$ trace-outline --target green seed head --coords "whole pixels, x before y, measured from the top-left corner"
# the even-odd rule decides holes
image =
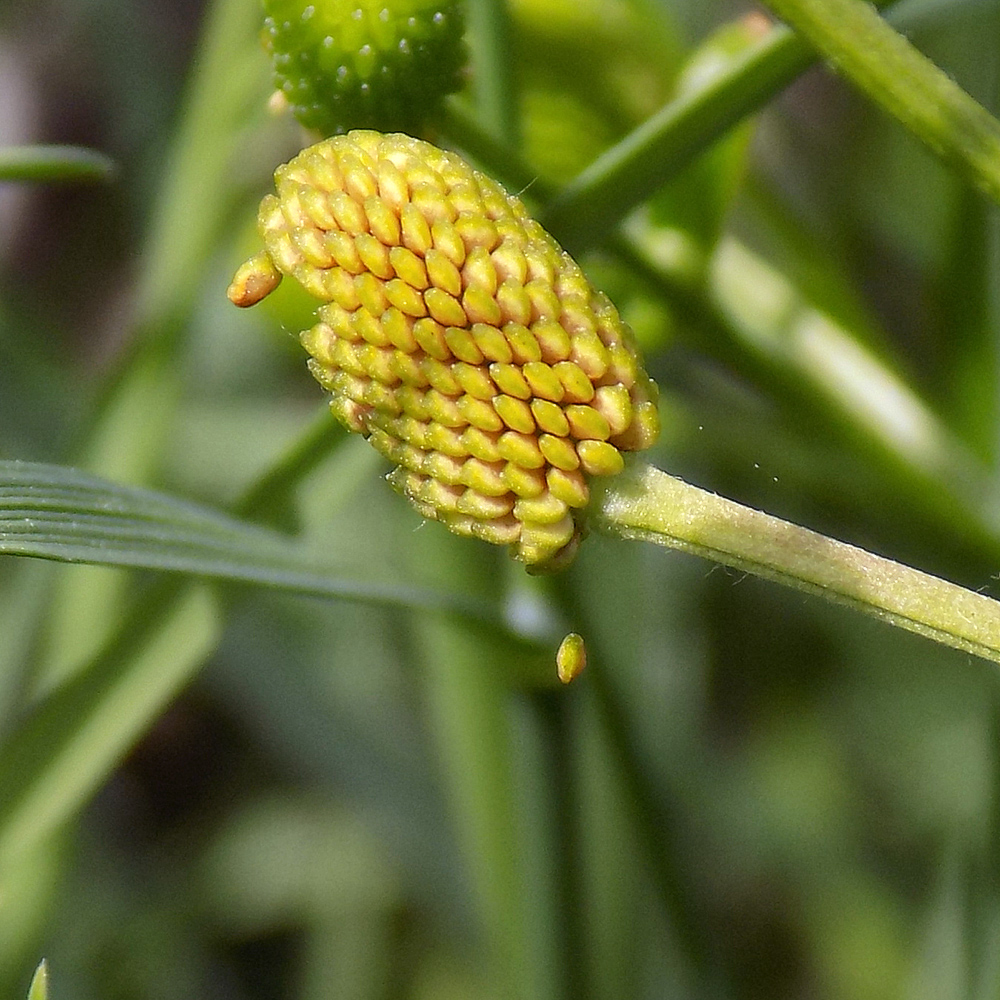
[[[314,376],[332,393],[332,411],[349,429],[362,433],[395,466],[389,481],[425,516],[442,522],[455,532],[510,546],[515,557],[534,567],[557,568],[571,560],[580,538],[591,477],[614,475],[623,469],[623,453],[652,446],[659,430],[656,387],[644,371],[631,334],[608,299],[590,285],[578,266],[528,214],[519,200],[453,154],[407,136],[357,131],[313,145],[275,172],[277,193],[262,200],[258,226],[266,248],[239,269],[228,294],[237,305],[252,305],[274,288],[284,273],[293,276],[322,301],[315,326],[301,334]]]
[[[272,57],[276,86],[303,125],[329,136],[353,127],[370,127],[384,130],[419,127],[444,95],[458,89],[465,59],[462,16],[456,0],[265,0],[264,42]]]

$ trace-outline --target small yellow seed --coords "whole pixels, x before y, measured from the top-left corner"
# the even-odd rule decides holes
[[[369,233],[362,233],[355,237],[355,245],[364,268],[382,280],[392,277],[395,273],[391,264],[389,249],[374,236]]]
[[[433,285],[445,291],[454,297],[460,296],[463,288],[461,273],[449,257],[441,250],[432,247],[426,251],[424,259],[428,276]]]
[[[385,295],[389,302],[407,316],[415,318],[420,318],[427,315],[427,308],[419,291],[405,280],[398,278],[393,278],[386,282],[384,287]]]
[[[521,400],[530,400],[532,396],[532,391],[522,370],[518,365],[495,362],[489,366],[489,373],[493,382],[503,393]]]
[[[399,219],[396,213],[383,197],[378,197],[373,195],[365,200],[364,207],[368,221],[371,234],[386,246],[395,246],[399,244],[401,239],[401,229]]]
[[[545,399],[535,398],[530,405],[534,418],[539,430],[560,437],[565,437],[569,432],[569,424],[563,409],[557,404]]]
[[[329,203],[338,225],[342,230],[352,236],[356,236],[367,231],[367,218],[362,207],[346,191],[337,191],[330,194]]]
[[[547,485],[550,491],[569,506],[575,508],[585,507],[589,501],[589,491],[584,478],[578,469],[565,469],[554,467],[548,470],[546,475]]]
[[[432,245],[431,230],[425,218],[415,205],[408,203],[400,210],[400,218],[403,244],[417,255],[424,255]]]
[[[464,361],[453,362],[451,368],[456,380],[464,392],[480,400],[490,401],[496,393],[496,388],[487,371],[475,364],[471,364]],[[445,335],[450,347],[453,344],[447,329]]]
[[[458,299],[439,288],[431,287],[424,294],[424,299],[428,311],[435,320],[445,326],[465,326],[467,322],[467,316]]]
[[[519,497],[535,497],[543,494],[547,486],[546,477],[543,469],[528,469],[511,462],[507,462],[501,473],[503,480],[512,492]]]
[[[537,437],[530,433],[522,434],[515,431],[506,431],[499,436],[497,443],[497,448],[502,458],[525,469],[536,469],[544,467],[545,459],[539,447]]]
[[[519,520],[528,521],[544,524],[553,524],[559,522],[567,513],[567,504],[550,493],[548,493],[536,498],[522,498],[517,500],[513,507],[515,515]]]
[[[526,363],[523,367],[523,374],[532,390],[533,395],[557,403],[562,400],[564,392],[562,385],[557,374],[548,364],[539,361]]]
[[[531,301],[524,289],[522,284],[512,280],[507,280],[500,285],[496,293],[496,300],[504,322],[511,322],[526,326],[531,320]]]
[[[467,286],[462,298],[462,304],[463,310],[469,322],[486,324],[494,328],[499,327],[502,320],[500,308],[494,296],[486,289],[477,285]]]
[[[465,245],[457,229],[448,221],[439,220],[429,229],[433,240],[433,247],[442,253],[457,268],[461,268],[465,262],[466,252]]]
[[[463,395],[458,400],[456,404],[459,410],[468,423],[486,432],[500,432],[505,426],[494,408],[487,402],[469,395]]]
[[[499,395],[492,400],[494,408],[501,419],[511,430],[525,434],[532,434],[535,429],[534,419],[529,406],[524,400],[505,395]]]
[[[424,262],[412,251],[405,247],[395,246],[389,252],[389,258],[395,274],[413,288],[422,291],[426,289],[429,283],[428,272]]]
[[[610,435],[610,427],[607,419],[597,410],[590,406],[578,405],[571,405],[566,407],[564,412],[574,437],[578,439],[591,439],[605,441]]]
[[[580,459],[571,441],[566,438],[549,434],[540,434],[539,439],[539,447],[549,464],[557,469],[569,471],[579,468]]]
[[[467,514],[477,519],[490,520],[502,517],[511,512],[514,504],[510,494],[506,492],[498,496],[490,496],[470,488],[465,491],[458,505],[459,512]]]
[[[467,453],[460,431],[437,423],[431,423],[424,435],[424,440],[428,450],[440,451],[447,455],[461,459],[465,458]]]
[[[238,269],[227,291],[227,296],[235,305],[245,308],[256,304],[272,292],[282,280],[283,274],[273,263],[267,253],[262,252],[253,256]]]
[[[324,233],[324,242],[327,248],[339,266],[352,274],[359,274],[364,270],[364,266],[359,255],[353,238],[344,231],[337,230]]]
[[[508,492],[507,485],[502,476],[502,466],[498,463],[488,463],[473,457],[466,460],[462,473],[462,482],[466,485],[487,496],[505,496]]]
[[[571,339],[569,334],[560,323],[550,320],[540,320],[532,325],[531,330],[539,345],[542,360],[550,364],[563,361],[569,358],[572,347]]]
[[[586,668],[586,651],[583,638],[578,633],[569,633],[562,641],[556,653],[557,676],[562,683],[567,684],[574,680]]]
[[[472,326],[471,332],[477,346],[486,360],[493,362],[508,363],[513,359],[510,346],[501,330],[487,324],[477,323]]]
[[[422,350],[434,359],[444,362],[450,359],[451,353],[445,338],[445,332],[443,327],[433,319],[423,318],[415,321],[412,331],[414,338]]]
[[[620,452],[612,445],[605,441],[591,440],[585,440],[578,443],[577,450],[583,470],[589,475],[602,476],[610,476],[619,474],[624,469],[624,461]]]
[[[407,356],[417,348],[417,343],[413,335],[413,320],[394,307],[385,311],[381,318],[383,326],[390,343],[397,349],[397,353],[401,353]]]
[[[503,326],[503,333],[509,345],[513,361],[520,366],[533,361],[540,361],[542,357],[541,349],[537,340],[531,330],[521,323],[509,322]]]
[[[497,434],[481,430],[480,428],[471,425],[462,432],[462,441],[469,454],[485,462],[495,462],[500,461],[500,455],[497,446]]]

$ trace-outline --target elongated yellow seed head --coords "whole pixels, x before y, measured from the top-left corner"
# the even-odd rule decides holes
[[[631,333],[607,298],[589,284],[579,267],[528,214],[521,202],[455,155],[408,136],[356,131],[315,144],[275,171],[276,191],[261,202],[257,224],[266,249],[241,267],[228,293],[236,305],[254,305],[288,273],[321,301],[317,323],[301,335],[315,378],[332,393],[331,409],[348,428],[363,434],[395,467],[388,479],[425,517],[441,521],[455,532],[510,546],[515,557],[532,566],[555,568],[571,560],[580,538],[591,476],[612,476],[623,469],[623,452],[648,448],[658,436],[657,389],[644,370]]]

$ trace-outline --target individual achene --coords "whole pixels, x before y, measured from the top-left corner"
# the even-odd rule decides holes
[[[276,194],[263,198],[257,224],[266,249],[241,266],[228,292],[239,306],[253,306],[289,274],[321,301],[316,325],[301,334],[315,378],[332,393],[331,410],[348,428],[364,435],[395,467],[388,479],[425,517],[440,521],[453,531],[511,547],[512,554],[532,568],[556,569],[572,560],[581,536],[591,476],[612,476],[623,469],[623,453],[652,446],[659,430],[656,387],[644,370],[631,333],[605,295],[592,287],[578,266],[528,213],[521,202],[456,155],[405,135],[356,131],[312,145],[275,172]]]

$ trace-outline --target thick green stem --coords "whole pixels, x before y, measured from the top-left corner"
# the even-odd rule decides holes
[[[886,22],[865,0],[767,0],[768,6],[821,52],[835,67],[956,170],[996,202],[1000,202],[1000,123],[940,69]]]
[[[637,465],[610,481],[592,507],[595,525],[609,535],[653,542],[689,552],[848,605],[880,619],[958,649],[1000,663],[1000,602],[930,575],[739,504],[686,483],[652,467]]]

